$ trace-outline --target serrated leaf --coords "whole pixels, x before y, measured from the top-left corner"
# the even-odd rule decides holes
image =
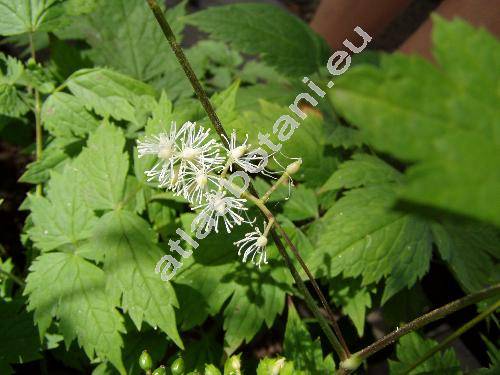
[[[70,91],[83,102],[86,106],[91,108],[98,114],[105,117],[111,116],[118,120],[127,120],[132,122],[136,121],[134,105],[140,96],[144,95],[153,97],[157,94],[152,87],[144,83],[122,74],[108,69],[95,68],[93,69],[82,69],[76,72],[68,79],[67,84]]]
[[[153,233],[148,223],[132,212],[122,210],[118,210],[106,214],[99,219],[96,228],[95,244],[106,249],[104,264],[107,280],[107,288],[115,295],[122,295],[122,307],[131,317],[139,330],[144,320],[154,327],[159,326],[179,347],[184,347],[177,331],[174,306],[178,306],[176,295],[170,283],[162,281],[160,277],[154,272],[156,264],[164,254],[157,246],[153,240]]]
[[[351,319],[355,326],[358,334],[361,338],[363,336],[365,323],[366,310],[372,306],[372,300],[370,294],[369,288],[362,286],[359,279],[349,279],[333,278],[330,283],[330,294],[336,306],[341,306],[343,313],[348,315]]]
[[[87,146],[75,160],[74,166],[83,177],[81,187],[87,203],[91,208],[100,210],[113,209],[119,205],[123,197],[125,189],[125,182],[128,169],[128,155],[122,151],[125,144],[125,138],[122,131],[110,123],[105,121],[90,135]]]
[[[363,286],[378,281],[383,277],[387,278],[387,284],[383,299],[384,301],[404,287],[410,287],[427,272],[431,255],[431,235],[429,225],[423,220],[410,214],[396,211],[391,208],[396,196],[393,185],[385,184],[350,191],[334,205],[317,224],[321,227],[315,244],[317,255],[311,260],[326,270],[328,275],[333,276],[343,273],[346,277],[362,276]]]
[[[406,369],[422,357],[430,349],[437,345],[436,341],[429,339],[425,339],[415,332],[413,332],[400,338],[396,348],[396,353],[398,361],[389,360],[389,366],[390,374],[401,374],[406,373]],[[414,375],[428,373],[435,373],[451,375],[461,374],[460,364],[453,349],[447,349],[446,351],[436,354],[408,373]]]
[[[425,206],[432,206],[500,225],[500,208],[497,197],[500,186],[500,170],[496,167],[500,162],[500,128],[497,121],[500,116],[498,107],[500,74],[496,71],[492,73],[488,66],[500,66],[500,45],[498,40],[483,30],[474,29],[463,21],[455,20],[451,22],[434,17],[434,53],[438,66],[417,57],[407,57],[400,55],[392,55],[382,58],[380,67],[370,66],[355,67],[336,82],[336,86],[330,96],[336,108],[353,124],[361,128],[366,142],[401,159],[415,162],[407,171],[407,183],[402,186],[399,193],[401,198]]]
[[[0,0],[0,35],[13,35],[27,33],[32,33],[36,31],[50,31],[60,26],[63,13],[62,0]]]
[[[53,172],[48,186],[47,197],[35,196],[30,196],[30,205],[34,225],[28,232],[36,247],[44,251],[50,251],[62,246],[69,247],[73,252],[78,247],[81,241],[90,237],[96,221],[96,218],[93,213],[85,204],[80,194],[80,177],[78,171],[68,164],[62,173]]]
[[[90,359],[94,358],[94,354],[102,358],[109,359],[121,373],[125,373],[120,348],[124,345],[120,333],[124,333],[122,318],[115,308],[115,301],[105,293],[105,274],[100,268],[76,255],[57,252],[42,255],[35,259],[30,268],[25,290],[25,294],[29,295],[29,310],[34,310],[34,316],[41,333],[45,332],[54,316],[60,319],[59,330],[63,334],[67,347],[76,337]]]
[[[283,213],[291,220],[301,220],[315,218],[319,217],[318,210],[318,202],[315,194],[313,190],[307,188],[303,185],[299,185],[293,192],[289,200],[284,204],[283,209]]]
[[[10,56],[0,53],[0,115],[12,117],[17,117],[25,114],[29,109],[26,96],[25,94],[17,89],[16,85],[20,84],[24,71],[24,66],[20,61]]]
[[[432,229],[434,238],[441,256],[448,264],[457,279],[464,289],[468,292],[476,291],[499,281],[499,277],[498,269],[496,262],[500,257],[500,253],[498,245],[500,237],[500,233],[494,228],[472,222],[456,221],[448,221],[441,224],[433,224]]]
[[[305,371],[310,374],[321,374],[333,372],[334,368],[326,368],[323,362],[323,355],[319,338],[315,340],[313,340],[305,325],[298,314],[293,304],[288,304],[288,316],[284,339],[284,353],[287,358],[293,361],[294,369]]]
[[[101,2],[98,8],[90,14],[77,20],[75,26],[80,30],[86,41],[92,48],[88,55],[96,65],[112,67],[141,81],[146,82],[157,80],[171,66],[170,62],[174,63],[172,67],[179,71],[181,69],[169,47],[161,30],[151,12],[142,0],[117,0]],[[185,1],[181,3],[164,13],[179,42],[181,41],[180,34],[184,26],[182,19],[185,13]],[[108,21],[103,23],[103,19]]]
[[[62,92],[56,92],[50,96],[44,103],[42,107],[42,121],[45,128],[53,135],[57,137],[83,137],[97,128],[99,123],[97,119],[88,112],[85,108],[84,101],[75,96]]]
[[[355,154],[352,159],[341,164],[338,169],[325,183],[320,190],[324,192],[332,190],[337,190],[343,188],[349,189],[362,186],[367,186],[390,182],[399,182],[402,175],[393,168],[377,157],[365,154]]]
[[[323,65],[326,60],[327,49],[323,40],[318,36],[304,23],[296,17],[277,7],[269,5],[247,3],[249,4],[236,4],[209,8],[186,17],[188,23],[195,25],[215,38],[231,43],[233,47],[245,53],[262,55],[263,60],[283,73],[292,76],[298,76],[311,73]]]
[[[40,184],[45,182],[49,179],[50,171],[67,159],[68,159],[68,155],[62,150],[58,148],[54,147],[55,148],[45,149],[41,158],[27,165],[26,170],[23,174],[18,181],[21,182],[33,184]]]

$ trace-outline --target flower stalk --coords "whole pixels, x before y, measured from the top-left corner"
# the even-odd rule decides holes
[[[285,248],[280,239],[274,230],[270,230],[271,236],[291,273],[296,283],[303,294],[308,306],[318,320],[319,324],[342,361],[349,356],[349,351],[340,331],[337,323],[325,298],[315,280],[290,240],[288,238],[287,243],[292,246],[292,251],[299,260],[300,264],[308,276],[313,286],[328,314],[331,322],[339,339],[332,332],[326,320],[319,310],[314,300],[307,289],[294,265],[291,261]],[[192,68],[182,49],[177,42],[173,32],[156,0],[146,0],[176,57],[184,71],[201,103],[209,118],[225,147],[229,148],[229,139],[207,95]],[[250,183],[249,190],[251,195],[261,202],[257,197],[257,193]],[[275,224],[282,234],[285,232],[276,221]],[[272,214],[270,216],[261,210],[268,219],[275,218]],[[266,207],[267,213],[271,212]]]

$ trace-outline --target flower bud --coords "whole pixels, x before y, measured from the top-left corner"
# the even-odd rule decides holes
[[[214,365],[210,364],[206,364],[205,366],[204,375],[221,375],[221,373]]]
[[[286,167],[286,172],[288,175],[292,175],[298,172],[302,163],[302,159],[299,159],[294,162],[290,164]]]
[[[153,375],[166,375],[167,373],[166,369],[162,364],[161,366],[154,370],[152,374]],[[183,372],[181,373],[177,373],[171,372],[176,375],[179,374],[183,374]]]
[[[225,374],[234,375],[241,375],[241,370],[240,372],[241,366],[240,355],[236,355],[238,356],[232,356],[229,358],[227,360],[224,367],[224,372]]]
[[[152,366],[152,359],[147,350],[144,350],[141,354],[139,360],[139,365],[142,370],[147,371],[151,370]]]
[[[171,371],[173,375],[180,375],[184,374],[185,369],[184,366],[184,362],[182,358],[180,357],[179,357],[172,363],[171,367]]]

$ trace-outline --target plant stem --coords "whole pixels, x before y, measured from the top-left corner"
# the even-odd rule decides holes
[[[261,199],[258,198],[249,193],[245,193],[245,197],[250,200],[262,211],[269,221],[273,220],[275,226],[278,230],[280,234],[285,240],[299,262],[299,263],[306,273],[322,303],[333,326],[344,356],[347,358],[351,355],[334,316],[323,294],[315,281],[313,276],[294,245],[291,241],[286,233],[279,223],[275,220],[274,216]],[[298,278],[302,281],[300,275]],[[294,267],[292,263],[292,267]]]
[[[35,101],[34,112],[35,120],[36,142],[36,160],[39,161],[42,155],[43,143],[41,121],[41,109],[40,94],[38,90],[34,87],[34,97]],[[35,48],[33,40],[33,34],[29,32],[29,45],[31,54],[31,58],[36,62],[36,57]],[[42,185],[37,183],[36,190],[36,195],[41,196],[42,194]]]
[[[468,322],[466,323],[457,330],[451,334],[444,340],[436,346],[432,348],[428,351],[417,361],[411,365],[405,370],[404,374],[408,374],[414,369],[440,351],[447,347],[450,343],[470,329],[487,317],[491,314],[495,312],[496,309],[500,308],[500,300],[499,300],[484,311]]]
[[[476,303],[494,296],[500,293],[500,283],[499,283],[492,286],[471,294],[447,304],[428,313],[402,326],[370,345],[354,354],[363,359],[365,359],[391,344],[401,337],[426,325],[459,310]]]
[[[224,135],[221,140],[227,148],[228,146],[228,137],[209,99],[195,73],[185,55],[182,49],[177,42],[174,34],[160,7],[155,0],[146,0],[162,30],[172,50],[177,58],[192,86],[202,105],[219,135]]]
[[[286,171],[282,174],[282,175],[269,189],[262,197],[261,200],[264,203],[266,203],[269,199],[271,195],[282,183],[290,178],[290,177]]]
[[[20,286],[23,287],[26,285],[24,281],[20,278],[9,272],[5,271],[4,270],[0,268],[0,274],[2,274],[6,276],[11,279]]]
[[[299,262],[309,278],[322,303],[329,315],[331,322],[340,341],[334,335],[306,287],[292,262],[289,257],[284,246],[274,230],[271,230],[271,236],[291,273],[295,281],[303,293],[309,307],[320,323],[320,325],[342,361],[350,355],[337,323],[319,287],[305,264],[299,255],[297,249],[293,246],[292,252],[299,257]],[[228,137],[210,101],[190,64],[178,43],[173,32],[156,0],[146,0],[179,62],[183,69],[215,129],[224,145],[229,148],[228,141]],[[251,183],[249,187],[250,194],[260,202],[257,197],[257,193]],[[273,219],[274,217],[266,207],[267,213],[268,211]],[[288,239],[289,246],[292,242]],[[281,228],[280,232],[285,233]],[[265,212],[261,210],[269,219]]]

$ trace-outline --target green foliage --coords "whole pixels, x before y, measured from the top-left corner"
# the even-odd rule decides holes
[[[23,363],[32,361],[41,358],[40,347],[40,341],[35,328],[32,323],[33,319],[32,315],[25,310],[24,299],[19,297],[11,300],[0,300],[0,368],[2,374],[14,373],[8,364]],[[1,268],[4,269],[4,264]]]
[[[303,371],[312,374],[321,374],[331,372],[333,369],[329,360],[323,360],[323,355],[319,338],[313,341],[305,325],[301,320],[293,304],[289,304],[288,309],[288,317],[284,340],[284,353],[289,358],[293,358],[294,368],[298,371]]]
[[[297,18],[278,8],[262,4],[238,4],[215,7],[193,14],[186,18],[187,22],[196,26],[208,33],[213,37],[230,43],[237,49],[250,54],[260,54],[264,61],[273,66],[286,75],[299,76],[317,71],[324,63],[328,56],[328,50],[323,41],[301,21]]]
[[[121,356],[121,349],[123,342],[120,333],[125,331],[122,317],[115,308],[116,298],[112,299],[104,291],[106,280],[106,276],[103,270],[76,254],[58,252],[40,255],[31,265],[25,293],[29,295],[29,310],[34,310],[34,317],[39,327],[40,333],[44,333],[50,325],[53,317],[60,319],[59,329],[64,338],[67,346],[77,337],[79,344],[90,358],[94,358],[94,354],[100,357],[109,359],[120,372],[125,372]]]
[[[29,164],[18,182],[41,186],[29,194],[20,208],[28,213],[21,237],[26,252],[5,258],[0,261],[0,374],[13,372],[10,366],[37,360],[48,354],[69,368],[94,374],[142,374],[147,368],[157,373],[292,375],[333,373],[336,363],[327,342],[320,343],[314,320],[302,320],[292,302],[284,315],[286,298],[300,306],[302,298],[272,241],[267,245],[268,263],[258,268],[242,262],[233,243],[251,229],[247,225],[228,234],[211,234],[194,247],[182,240],[180,245],[194,254],[182,259],[169,249],[169,240],[178,240],[177,227],[191,233],[192,214],[185,199],[157,187],[143,173],[152,166],[152,158],[138,158],[137,139],[169,131],[172,122],[194,121],[208,129],[211,124],[144,0],[36,0],[26,1],[0,0],[0,34],[23,49],[32,37],[37,57],[43,56],[43,62],[0,54],[0,129],[3,143],[20,144],[25,155],[35,148],[26,140],[34,134],[35,90],[39,93],[43,144],[43,155]],[[214,7],[186,16],[186,1],[164,12],[180,42],[187,22],[210,35],[185,50],[226,131],[257,146],[260,132],[282,147],[267,167],[277,178],[294,157],[303,159],[291,190],[285,183],[271,195],[268,205],[332,303],[350,318],[359,337],[364,337],[367,313],[381,307],[387,324],[407,321],[422,311],[424,293],[417,282],[429,273],[431,258],[444,262],[466,293],[498,282],[499,173],[498,74],[494,68],[500,64],[498,41],[484,31],[474,29],[463,22],[435,19],[434,50],[436,65],[419,58],[398,55],[365,57],[337,81],[329,97],[316,107],[302,107],[306,116],[288,142],[280,142],[272,127],[305,87],[297,78],[307,74],[322,87],[327,86],[322,72],[329,55],[328,47],[305,23],[279,8],[260,4],[242,4]],[[413,333],[402,338],[389,365],[392,373],[400,373],[436,344]],[[458,373],[460,369],[453,350],[432,357],[413,372]],[[163,282],[154,267],[164,254],[175,255],[183,266],[171,282]],[[269,189],[275,180],[267,177],[254,180],[260,196]],[[498,362],[496,346],[486,339],[492,364]],[[252,208],[249,215],[261,229],[262,220]],[[409,299],[416,307],[402,310],[400,303]],[[296,259],[292,259],[304,281],[308,278]],[[140,357],[145,348],[151,356]]]
[[[36,31],[50,31],[61,25],[62,17],[64,15],[63,6],[63,1],[59,0],[33,0],[29,1],[9,0],[0,0],[0,19],[3,19],[0,23],[0,35],[13,35],[25,33],[32,33]]]
[[[422,338],[419,334],[413,332],[401,338],[396,347],[396,353],[398,361],[389,360],[390,374],[401,374],[406,373],[406,369],[420,359],[423,354],[437,345],[436,341],[429,339]],[[446,374],[461,374],[460,365],[456,356],[452,349],[448,349],[442,353],[437,353],[426,361],[412,370],[409,374],[435,373]]]
[[[383,56],[380,67],[362,65],[355,68],[339,79],[330,96],[336,108],[350,121],[361,129],[365,140],[383,152],[387,152],[401,159],[416,162],[406,172],[407,180],[398,193],[401,199],[466,215],[500,225],[500,217],[497,197],[500,186],[499,164],[500,130],[498,123],[499,113],[498,109],[499,93],[497,89],[500,77],[497,71],[491,75],[488,69],[477,69],[478,66],[500,65],[500,46],[497,40],[482,30],[476,30],[459,20],[448,22],[435,17],[434,54],[439,66],[434,65],[420,58],[399,55]]]

